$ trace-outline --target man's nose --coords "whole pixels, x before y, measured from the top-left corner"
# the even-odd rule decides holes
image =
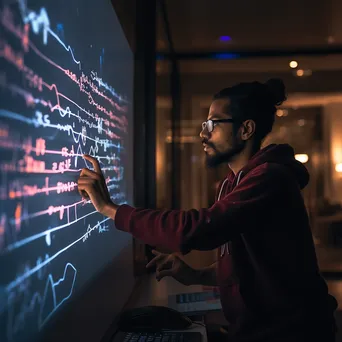
[[[205,126],[200,132],[199,137],[200,135],[201,140],[205,140],[203,139],[208,140],[209,138],[209,133],[207,128]]]

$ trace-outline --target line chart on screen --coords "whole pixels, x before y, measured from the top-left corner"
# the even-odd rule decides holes
[[[133,75],[125,73],[120,63],[124,60],[133,63],[131,50],[117,39],[115,49],[112,40],[100,33],[100,27],[89,28],[82,12],[82,0],[71,0],[75,5],[73,10],[65,11],[52,2],[17,0],[12,2],[0,1],[0,200],[0,268],[7,271],[0,274],[0,305],[1,341],[24,341],[23,336],[33,334],[42,329],[58,309],[70,300],[76,290],[88,281],[113,254],[110,240],[114,237],[111,219],[97,213],[90,201],[82,199],[77,188],[77,180],[83,167],[93,168],[82,156],[88,154],[98,159],[112,200],[119,204],[129,203],[131,199],[128,194],[126,172],[129,165],[128,147],[131,136],[132,87]],[[115,235],[115,243],[122,245],[126,239],[125,235]],[[91,38],[96,34],[102,37],[101,44]]]

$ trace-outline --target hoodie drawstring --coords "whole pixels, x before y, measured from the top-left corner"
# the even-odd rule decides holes
[[[227,253],[230,254],[229,247],[229,242],[228,242],[221,246],[221,251],[220,255],[221,257],[225,254],[225,250],[227,250]],[[218,197],[218,201],[220,200],[223,189],[223,188],[225,184],[228,179],[228,177],[222,184]],[[239,184],[241,177],[243,173],[244,172],[240,171],[237,178],[236,187]]]

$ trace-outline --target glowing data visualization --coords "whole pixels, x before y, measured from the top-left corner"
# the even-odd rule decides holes
[[[82,168],[92,166],[82,157],[85,153],[97,158],[101,165],[109,191],[114,202],[120,204],[131,202],[130,188],[131,176],[131,125],[133,77],[133,56],[117,17],[109,0],[64,0],[58,1],[0,0],[0,341],[34,341],[49,320],[58,314],[58,309],[70,301],[77,291],[103,268],[130,240],[129,235],[115,231],[113,221],[97,213],[90,202],[82,200],[77,189],[77,180]]]

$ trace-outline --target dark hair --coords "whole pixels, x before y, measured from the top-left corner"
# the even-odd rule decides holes
[[[286,100],[285,87],[283,81],[280,79],[271,79],[264,83],[257,82],[241,83],[231,87],[223,89],[214,95],[213,99],[229,99],[230,101],[228,108],[229,113],[236,122],[234,126],[236,130],[243,121],[250,119],[254,120],[256,124],[256,132],[255,134],[257,142],[261,142],[271,131],[275,120],[276,107],[282,104]]]

